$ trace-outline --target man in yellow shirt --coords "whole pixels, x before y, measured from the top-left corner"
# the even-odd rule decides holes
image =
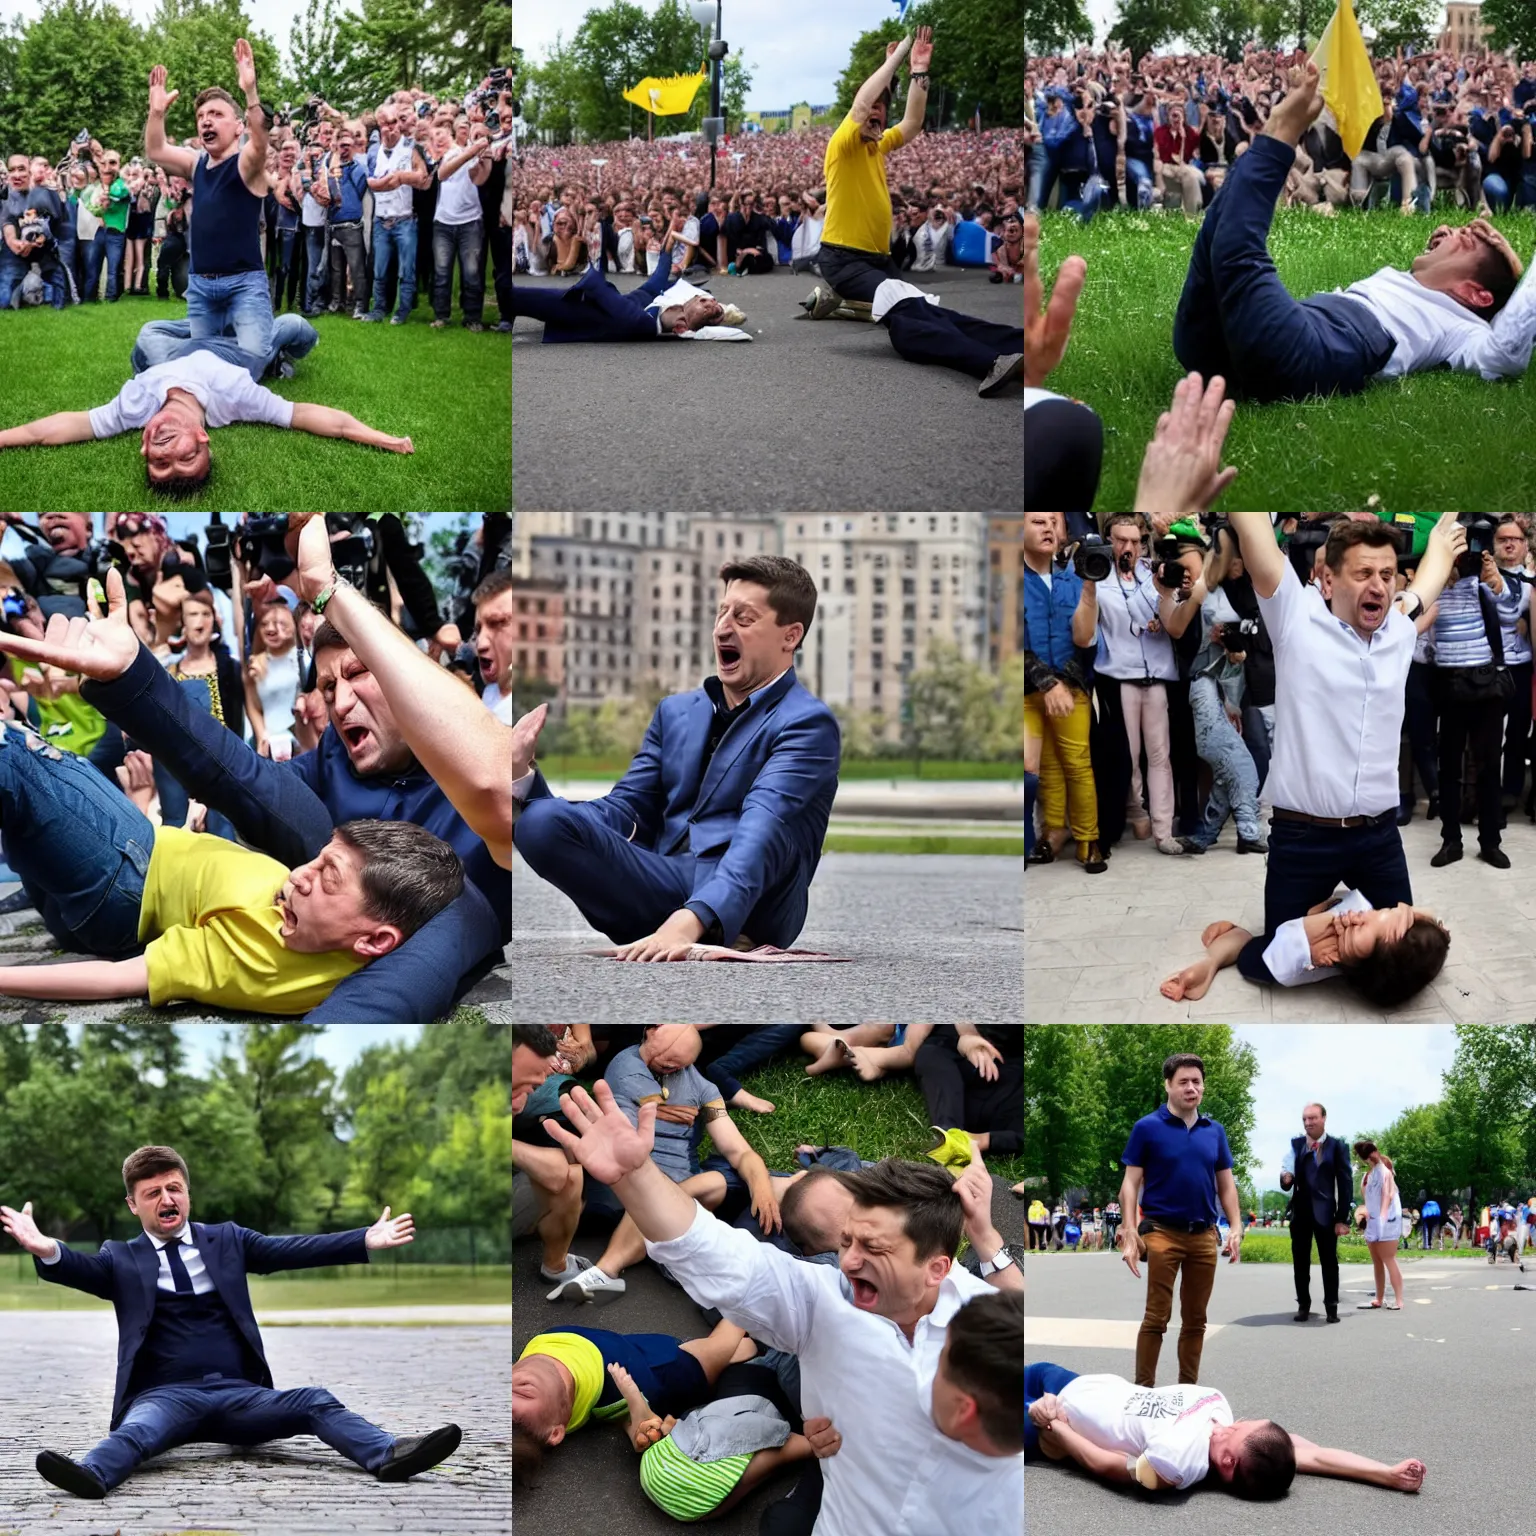
[[[819,262],[825,284],[817,289],[810,315],[818,320],[828,317],[847,299],[871,304],[872,319],[886,324],[894,349],[907,360],[953,367],[981,380],[978,392],[983,398],[1001,394],[1014,381],[1023,382],[1023,330],[945,310],[905,278],[890,256],[892,212],[884,158],[924,130],[932,46],[931,28],[889,44],[886,59],[861,87],[846,118],[828,142],[824,165],[827,195]],[[912,61],[906,112],[898,127],[886,128],[896,71],[910,48]]]
[[[413,823],[360,820],[341,825],[312,861],[291,872],[275,859],[213,836],[154,826],[138,807],[78,756],[57,750],[27,726],[0,723],[0,819],[8,860],[60,946],[105,958],[76,963],[0,967],[0,995],[52,999],[96,1000],[147,995],[153,1006],[188,999],[240,1011],[300,1015],[319,1005],[343,979],[397,947],[459,896],[465,879],[461,860],[445,842]]]

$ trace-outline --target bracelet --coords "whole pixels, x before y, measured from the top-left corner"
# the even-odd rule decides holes
[[[318,616],[323,616],[324,610],[333,599],[338,591],[344,587],[352,586],[345,578],[337,575],[330,584],[319,594],[311,605],[312,611]]]

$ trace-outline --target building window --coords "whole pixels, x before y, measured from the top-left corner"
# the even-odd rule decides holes
[[[930,596],[937,596],[941,593],[942,583],[940,578],[935,577],[930,580]]]
[[[885,582],[883,577],[876,576],[873,580],[873,592],[876,597],[882,597],[885,593]]]
[[[844,578],[844,595],[854,595],[856,588],[856,582],[854,577],[850,576]]]
[[[902,592],[904,596],[911,596],[915,595],[915,580],[909,576],[902,579]]]
[[[539,672],[542,674],[547,671],[547,651],[541,649],[536,652],[536,662]]]
[[[874,626],[871,632],[871,644],[884,644],[884,629],[880,626]],[[879,667],[879,662],[876,660],[875,666]]]
[[[871,657],[872,668],[877,672],[883,671],[884,667],[884,660],[883,653],[879,651],[873,651]]]
[[[878,699],[882,696],[882,680],[877,677],[872,682],[871,693],[873,698]]]

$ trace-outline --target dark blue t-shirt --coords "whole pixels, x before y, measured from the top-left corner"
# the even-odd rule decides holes
[[[1140,1202],[1144,1216],[1178,1222],[1217,1222],[1218,1212],[1216,1197],[1216,1174],[1233,1166],[1224,1126],[1201,1114],[1192,1128],[1170,1113],[1165,1105],[1134,1123],[1121,1159],[1122,1165],[1142,1167],[1144,1176]]]
[[[0,226],[8,227],[18,238],[22,214],[30,207],[46,220],[48,237],[43,248],[44,252],[51,251],[60,235],[70,229],[71,225],[59,196],[49,188],[35,187],[22,194],[7,190],[4,201],[0,206]]]
[[[622,1396],[605,1367],[616,1363],[627,1370],[653,1410],[662,1417],[671,1414],[680,1417],[709,1397],[709,1386],[701,1363],[675,1337],[658,1334],[622,1334],[604,1330],[559,1326],[547,1331],[575,1334],[588,1340],[601,1351],[605,1368],[603,1386],[592,1414],[599,1419],[615,1416],[625,1408]]]
[[[211,165],[206,153],[199,153],[192,175],[193,201],[191,240],[191,271],[195,276],[263,271],[258,223],[265,198],[252,193],[240,174],[240,155],[234,154],[217,165]]]

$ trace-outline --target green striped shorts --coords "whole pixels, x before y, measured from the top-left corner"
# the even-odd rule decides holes
[[[647,1449],[641,1456],[640,1478],[643,1491],[659,1509],[678,1520],[689,1521],[700,1519],[714,1512],[734,1489],[746,1471],[751,1458],[748,1454],[730,1455],[716,1462],[704,1463],[692,1460],[675,1446],[670,1436],[666,1436]]]

